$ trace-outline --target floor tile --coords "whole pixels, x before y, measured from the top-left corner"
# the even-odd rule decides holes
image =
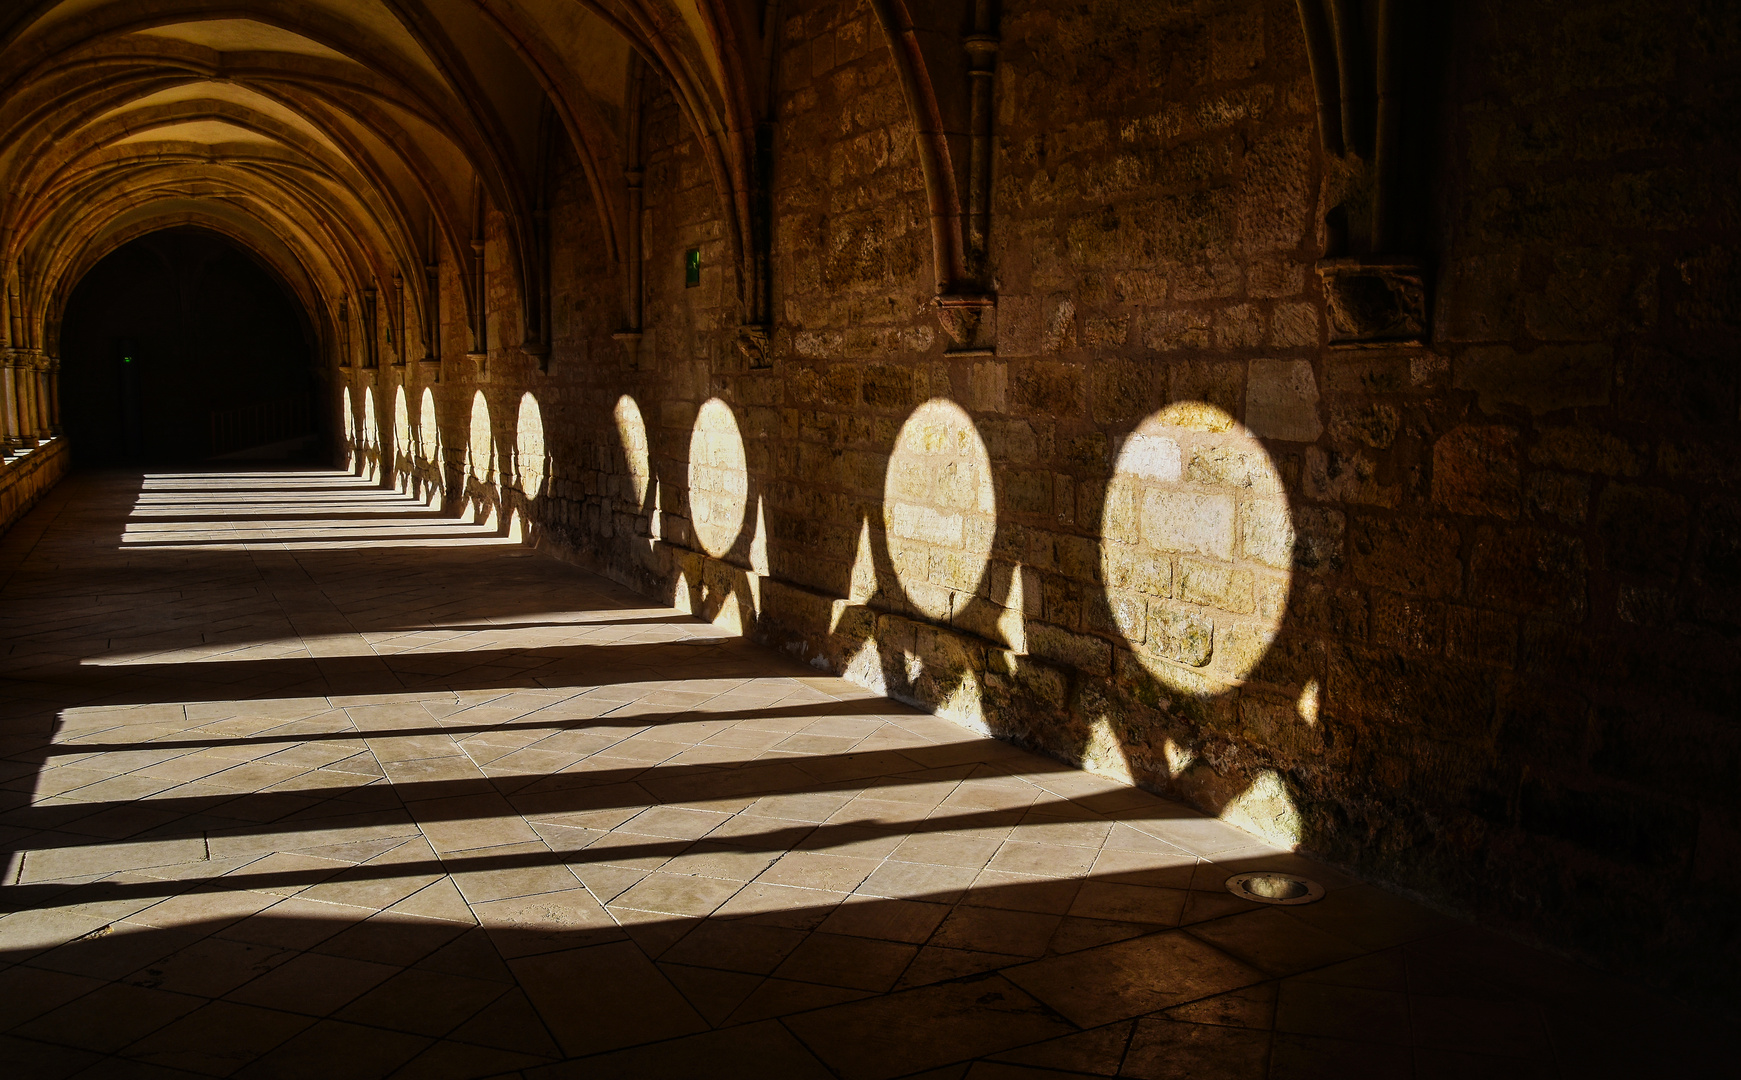
[[[1189,1000],[1205,997],[1261,981],[1263,974],[1182,932],[1172,931],[1038,961],[1008,970],[1009,978],[1079,1026],[1091,1027],[1148,1013]]]
[[[976,1057],[1067,1033],[1070,1028],[1017,987],[995,973],[868,999],[789,1017],[784,1023],[831,1068],[849,1080],[881,1080]]]
[[[587,1054],[699,1032],[707,1025],[663,975],[632,943],[617,943],[522,958],[511,962],[512,969],[537,1011],[566,1054]]]
[[[243,1080],[303,1080],[311,1076],[344,1080],[371,1080],[390,1074],[429,1046],[430,1039],[332,1020],[324,1020],[316,1023],[274,1050],[270,1055],[244,1067],[234,1075]]]
[[[568,1069],[551,1072],[551,1077],[571,1076],[599,1080],[641,1080],[648,1077],[704,1076],[721,1080],[762,1080],[771,1076],[796,1080],[828,1080],[832,1075],[807,1048],[776,1022],[764,1022],[690,1036],[640,1048],[588,1058]]]
[[[316,1022],[312,1017],[219,1000],[205,1006],[125,1048],[121,1053],[131,1060],[224,1077],[266,1054]]]
[[[205,1000],[191,996],[121,984],[111,984],[13,1029],[12,1033],[29,1039],[103,1053],[113,1053],[205,1005]],[[93,1018],[101,1018],[101,1022],[93,1024]]]
[[[1146,1018],[1138,1021],[1125,1057],[1121,1075],[1157,1080],[1261,1080],[1269,1075],[1267,1061],[1271,1036],[1268,1032],[1242,1028],[1187,1023],[1161,1018]],[[1406,1071],[1392,1076],[1407,1076]]]

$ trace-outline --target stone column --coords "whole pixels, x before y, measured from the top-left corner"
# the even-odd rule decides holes
[[[53,430],[51,420],[51,397],[49,371],[50,360],[42,350],[33,350],[33,360],[36,371],[36,417],[38,437],[44,440],[53,436]]]
[[[34,365],[27,350],[15,350],[9,367],[14,383],[17,423],[22,446],[34,449],[38,444],[35,425],[35,374]]]
[[[49,428],[52,434],[57,437],[63,434],[61,415],[61,403],[59,393],[59,378],[61,363],[59,357],[49,357],[45,376],[47,389]]]
[[[41,423],[42,407],[41,355],[39,351],[32,349],[25,354],[25,363],[23,371],[28,389],[29,404],[27,429],[31,439],[37,444],[44,440],[46,434]]]
[[[15,354],[10,348],[0,353],[0,439],[3,443],[3,450],[6,455],[12,455],[23,446],[18,416],[14,366]]]

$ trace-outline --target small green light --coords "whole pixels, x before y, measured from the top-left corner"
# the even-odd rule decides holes
[[[685,253],[685,287],[696,287],[700,285],[701,271],[701,252],[699,248],[692,248]]]
[[[131,356],[123,356],[122,361],[124,363],[131,363],[133,359]]]

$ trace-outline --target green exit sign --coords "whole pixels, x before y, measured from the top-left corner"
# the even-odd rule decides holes
[[[696,287],[700,285],[701,271],[701,252],[699,248],[691,248],[685,252],[685,287]]]

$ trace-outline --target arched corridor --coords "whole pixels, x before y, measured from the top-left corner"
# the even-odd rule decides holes
[[[817,1075],[972,1080],[1062,1075],[1291,1077],[1592,1074],[1697,1061],[1741,1006],[1741,393],[1740,5],[1709,0],[8,0],[0,3],[0,836],[0,1074],[101,1075]]]
[[[76,476],[0,543],[9,783],[4,814],[9,914],[0,920],[7,1073],[66,1077],[107,1061],[112,1074],[280,1076],[747,1076],[884,1078],[919,1074],[979,1077],[1315,1075],[1326,1060],[1391,1077],[1448,1061],[1477,1075],[1646,1072],[1713,1051],[1712,1034],[1666,998],[1452,920],[1176,804],[979,735],[768,652],[613,584],[341,472]],[[1230,894],[1229,878],[1253,869],[1307,875],[1326,892],[1310,906],[1267,906]],[[1640,1024],[1668,1040],[1636,1045]]]

